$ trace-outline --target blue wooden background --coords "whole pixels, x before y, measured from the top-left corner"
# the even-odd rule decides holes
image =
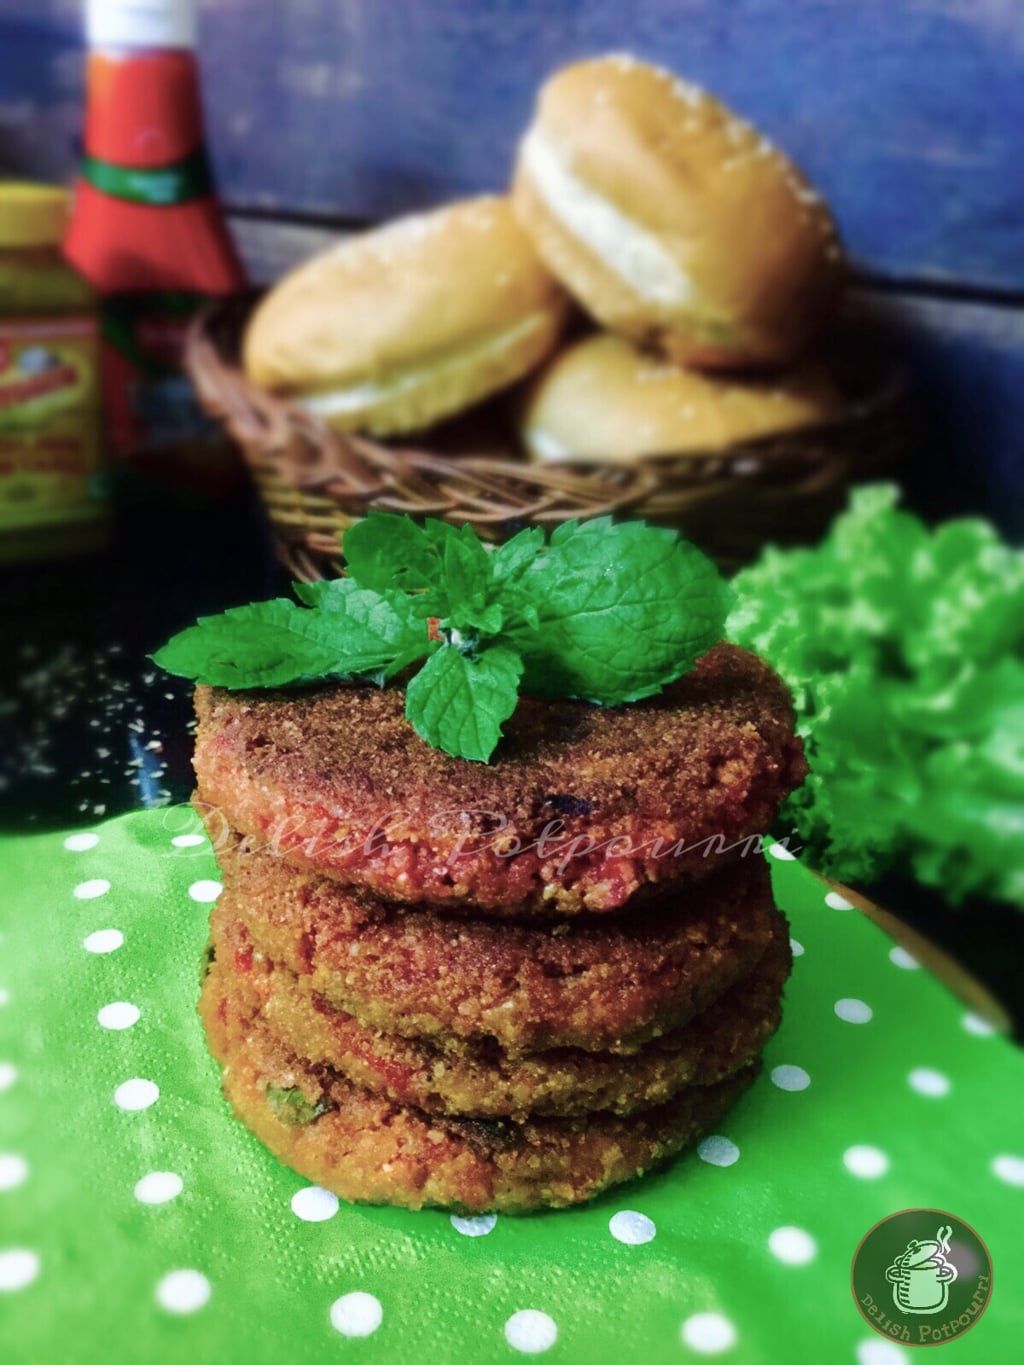
[[[982,510],[1024,535],[1024,0],[654,0],[633,4],[588,0],[209,0],[201,6],[202,57],[212,152],[219,179],[255,273],[267,277],[316,244],[333,222],[369,220],[505,183],[517,136],[528,118],[535,87],[548,71],[574,56],[621,48],[658,60],[719,93],[793,155],[831,201],[859,271],[861,296],[897,329],[919,379],[929,434],[912,480],[916,500],[934,511]],[[64,179],[73,171],[82,89],[80,22],[77,0],[0,0],[0,170]]]

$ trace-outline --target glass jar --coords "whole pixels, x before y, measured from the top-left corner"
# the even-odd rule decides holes
[[[93,290],[63,258],[61,244],[68,217],[68,194],[57,187],[0,180],[0,563],[22,562],[101,549],[109,533],[109,509],[101,463],[98,303]]]

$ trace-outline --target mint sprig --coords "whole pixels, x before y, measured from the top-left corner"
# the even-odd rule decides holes
[[[488,761],[502,735],[501,724],[510,717],[516,706],[523,663],[516,651],[507,645],[496,643],[474,655],[464,652],[457,643],[437,651],[411,680],[406,693],[406,713],[421,737],[434,747],[468,759]]]
[[[454,756],[488,762],[523,689],[536,695],[574,697],[610,706],[654,695],[690,669],[721,635],[733,596],[707,557],[671,532],[637,523],[614,524],[609,517],[560,526],[546,545],[542,530],[529,527],[496,549],[484,545],[468,525],[458,529],[430,518],[422,526],[405,517],[375,512],[345,532],[347,578],[294,586],[301,605],[282,599],[231,609],[182,631],[152,657],[162,668],[198,682],[233,689],[269,688],[345,679],[384,683],[419,666],[407,680],[405,714],[424,740]]]

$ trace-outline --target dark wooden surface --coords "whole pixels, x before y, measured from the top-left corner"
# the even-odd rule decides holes
[[[581,54],[628,48],[672,66],[733,102],[800,162],[830,199],[858,267],[863,293],[897,328],[919,381],[928,442],[909,478],[916,503],[937,514],[976,510],[995,517],[1010,535],[1024,537],[1024,13],[1020,0],[654,0],[637,5],[611,0],[393,0],[377,4],[348,0],[201,0],[202,59],[212,152],[220,184],[262,280],[310,247],[325,225],[373,219],[503,183],[538,82],[559,63]],[[74,172],[82,95],[79,0],[0,0],[0,170],[65,180]]]
[[[1024,251],[1020,229],[1020,131],[1024,126],[1024,16],[1016,0],[661,0],[630,5],[620,0],[391,0],[378,4],[346,0],[207,0],[201,6],[205,84],[217,170],[233,206],[374,219],[457,194],[504,185],[517,137],[529,115],[535,88],[547,72],[577,55],[629,48],[706,84],[750,117],[801,163],[833,203],[854,256],[887,277],[969,282],[993,290],[1024,289]],[[70,167],[79,106],[78,5],[70,0],[0,0],[0,157],[62,176]]]

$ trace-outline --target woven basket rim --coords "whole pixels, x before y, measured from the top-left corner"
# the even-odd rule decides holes
[[[361,434],[338,432],[290,398],[267,391],[249,379],[239,361],[241,332],[258,296],[254,294],[210,304],[191,325],[185,361],[204,408],[230,430],[258,477],[280,476],[291,488],[326,498],[348,516],[361,516],[371,507],[471,522],[483,528],[584,519],[657,506],[661,516],[716,495],[729,485],[756,485],[780,491],[785,484],[818,485],[846,482],[871,466],[870,450],[860,455],[861,433],[899,409],[908,396],[905,371],[876,345],[857,344],[853,333],[832,343],[839,374],[857,375],[845,408],[815,423],[714,448],[647,456],[627,465],[587,461],[537,463],[491,455],[447,455],[411,442],[383,442]]]

